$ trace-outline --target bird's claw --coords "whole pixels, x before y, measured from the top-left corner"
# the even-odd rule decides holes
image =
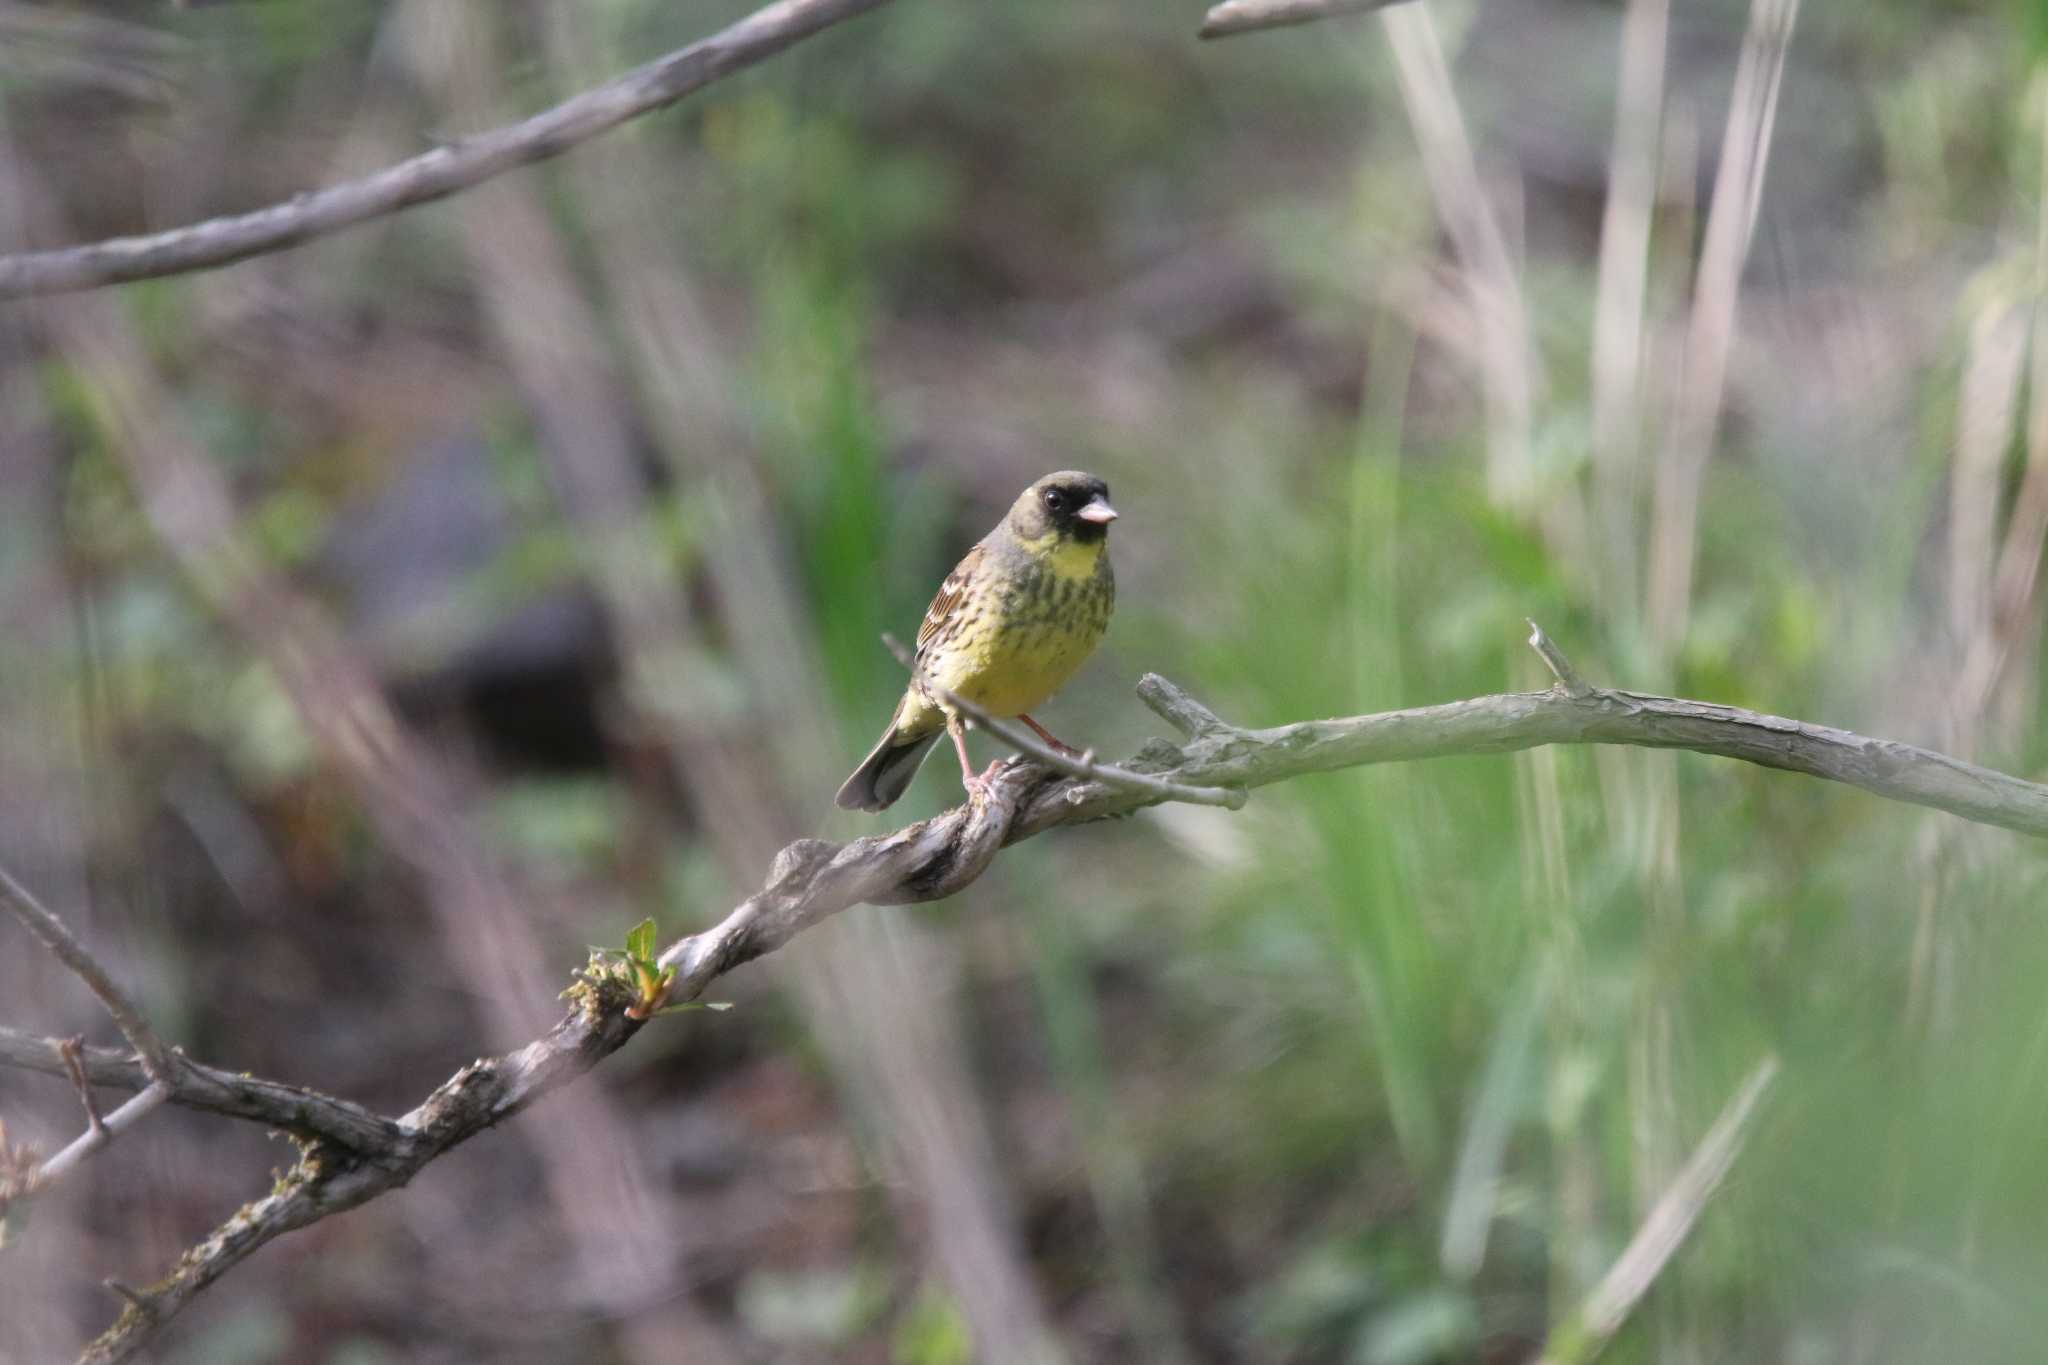
[[[1000,771],[1014,761],[1014,755],[993,759],[983,771],[977,774],[970,772],[963,773],[962,782],[970,797],[985,798],[990,794]]]

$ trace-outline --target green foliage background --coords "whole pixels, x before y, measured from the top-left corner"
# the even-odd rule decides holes
[[[1689,629],[1667,660],[1603,537],[1588,376],[1621,6],[1585,0],[1434,4],[1487,183],[1519,252],[1538,369],[1528,496],[1490,498],[1471,328],[1377,19],[1196,45],[1197,6],[1140,1],[996,6],[902,2],[616,135],[660,173],[638,196],[670,270],[693,281],[804,617],[840,771],[858,759],[901,684],[876,635],[909,632],[946,566],[1038,472],[1083,465],[1113,484],[1121,608],[1104,654],[1046,719],[1112,754],[1158,730],[1129,687],[1155,669],[1249,726],[1542,686],[1522,620],[1538,618],[1589,676],[1954,748],[2013,773],[2043,773],[2040,604],[2030,585],[1997,636],[2004,667],[1980,709],[1954,683],[1973,639],[1946,606],[1959,566],[1997,563],[2041,448],[2034,327],[2043,280],[2041,7],[2016,3],[1806,5],[1786,76],[1718,442],[1704,482]],[[1344,773],[1264,789],[1241,814],[1177,808],[1023,844],[959,902],[917,912],[959,958],[952,993],[1035,1278],[1075,1359],[1420,1362],[1530,1358],[1617,1256],[1674,1168],[1763,1056],[1783,1068],[1734,1174],[1606,1358],[1617,1361],[2032,1362],[2048,1337],[2048,890],[2038,846],[1808,779],[1688,756],[1569,751]],[[373,842],[273,680],[170,569],[135,504],[90,378],[19,309],[4,318],[17,495],[0,501],[0,769],[32,775],[0,809],[0,850],[75,868],[97,933],[128,948],[166,1029],[198,1055],[398,1104],[487,1044],[409,903],[413,879]],[[550,491],[536,421],[491,349],[457,214],[443,205],[231,272],[129,288],[118,301],[241,499],[250,543],[338,610],[441,745],[477,758],[493,838],[594,907],[586,926],[544,930],[563,972],[647,914],[671,932],[721,913],[735,892],[687,808],[613,739],[553,761],[554,701],[478,716],[460,704],[465,651],[591,564]],[[447,117],[402,58],[436,8],[327,0],[100,10],[185,39],[147,98],[103,102],[69,65],[1,56],[8,128],[79,237],[271,200],[343,171],[348,133],[403,155]],[[867,1169],[845,1231],[796,1198],[773,1246],[749,1242],[674,1292],[730,1326],[749,1359],[968,1360],[967,1328]],[[353,1215],[318,1290],[253,1265],[192,1316],[178,1359],[443,1359],[630,1359],[629,1314],[546,1316],[542,1343],[494,1340],[455,1310],[403,1311],[378,1284],[404,1222],[382,1207]],[[1684,3],[1673,17],[1664,179],[1651,234],[1639,481],[1619,499],[1640,564],[1744,5]],[[844,1128],[816,1038],[757,983],[734,1011],[667,1020],[606,1072],[659,1148],[685,1101],[728,1123],[734,1087],[772,1075]],[[480,445],[500,517],[480,560],[413,585],[403,632],[372,630],[333,544],[445,442]],[[688,685],[772,766],[771,731],[700,579],[724,506],[700,483],[662,478],[647,515],[713,629]],[[2016,317],[2024,351],[1983,543],[1959,542],[1956,458],[1985,317]],[[596,203],[563,162],[530,173],[624,373],[635,366]],[[603,0],[574,16],[607,71],[681,44],[738,12],[730,5]],[[547,54],[545,6],[487,7],[505,100],[535,109],[579,83]],[[215,871],[178,793],[202,790],[268,850],[259,904]],[[156,1236],[188,1243],[248,1193],[216,1172]],[[0,1115],[56,1113],[68,1097],[0,1073]],[[553,644],[581,659],[600,718],[618,704],[607,647]],[[66,1007],[62,980],[6,996],[7,1023]],[[791,797],[819,833],[855,833],[821,789]],[[943,757],[912,792],[911,816],[956,798]],[[70,835],[52,836],[36,792],[64,792]],[[84,1333],[105,1304],[57,1309]]]

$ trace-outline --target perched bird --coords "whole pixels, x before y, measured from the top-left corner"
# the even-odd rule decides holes
[[[1020,495],[1002,522],[966,554],[945,580],[918,630],[910,684],[878,744],[839,790],[836,803],[842,808],[881,811],[900,798],[942,731],[952,735],[968,792],[978,792],[989,774],[976,775],[966,752],[963,718],[944,698],[956,695],[999,718],[1018,718],[1054,747],[1073,752],[1027,713],[1049,699],[1085,661],[1105,633],[1114,602],[1114,585],[1106,544],[1108,526],[1118,515],[1109,504],[1107,483],[1084,472],[1060,471],[1043,477]]]

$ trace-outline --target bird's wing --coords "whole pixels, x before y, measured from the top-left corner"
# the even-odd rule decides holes
[[[945,579],[927,611],[916,636],[916,649],[919,655],[940,632],[965,595],[966,587],[979,569],[984,549],[978,545],[965,555]]]

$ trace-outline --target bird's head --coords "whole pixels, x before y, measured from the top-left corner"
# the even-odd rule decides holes
[[[1083,472],[1068,470],[1044,476],[1021,494],[1009,514],[1009,526],[1019,539],[1029,545],[1052,545],[1060,543],[1100,544],[1106,537],[1109,524],[1119,516],[1108,501],[1108,485],[1101,479]]]

